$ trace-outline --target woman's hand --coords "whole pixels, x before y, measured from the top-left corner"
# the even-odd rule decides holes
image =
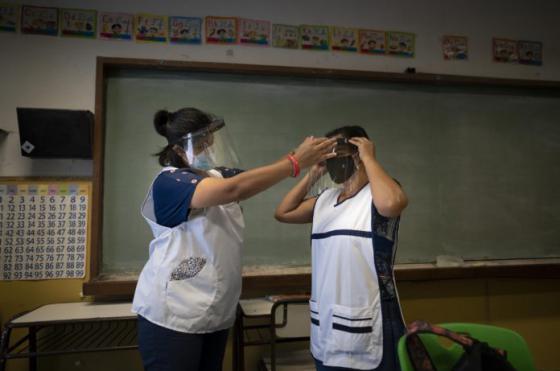
[[[367,160],[376,160],[376,153],[375,144],[367,138],[363,137],[354,137],[348,141],[358,147],[359,156],[363,163]]]
[[[325,174],[327,170],[325,162],[320,162],[310,167],[309,176],[311,181],[314,182],[318,180],[319,178]]]
[[[306,138],[298,147],[293,154],[302,169],[306,168],[323,161],[336,156],[333,150],[336,140],[336,138],[316,138],[311,136]]]
[[[376,151],[374,143],[368,139],[363,137],[350,138],[349,142],[357,146],[360,158],[364,165],[365,169],[370,185],[374,205],[380,214],[386,217],[396,217],[405,209],[408,203],[408,198],[398,183],[390,176],[387,173],[376,159]]]

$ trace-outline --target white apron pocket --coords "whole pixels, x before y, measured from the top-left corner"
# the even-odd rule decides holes
[[[323,363],[327,366],[361,369],[367,370],[376,368],[381,361],[383,352],[383,347],[379,345],[381,330],[381,316],[379,307],[375,305],[368,307],[349,307],[338,305],[331,305],[331,322],[328,327],[323,330],[327,332]]]
[[[340,367],[364,370],[370,370],[376,368],[379,364],[383,355],[383,346],[378,346],[381,323],[380,321],[381,317],[379,306],[373,305],[366,307],[349,307],[334,304],[330,306],[330,322],[328,328],[322,329],[327,332],[326,337],[325,352],[323,363],[326,366]]]
[[[203,258],[187,258],[180,263],[171,273],[166,286],[166,301],[170,312],[182,320],[188,321],[190,325],[194,325],[203,318],[205,322],[212,320],[208,316],[207,310],[213,304],[217,289],[217,276],[214,266]]]
[[[332,305],[332,315],[331,324],[329,331],[328,341],[330,350],[354,353],[362,353],[369,352],[373,346],[374,320],[374,310],[370,307],[349,307],[338,305]]]

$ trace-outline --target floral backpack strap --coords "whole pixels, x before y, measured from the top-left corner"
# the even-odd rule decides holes
[[[425,321],[415,321],[408,326],[406,338],[406,347],[412,365],[416,371],[437,371],[437,370],[427,350],[418,335],[420,333],[430,333],[445,337],[459,344],[465,348],[472,346],[473,340],[468,337],[453,332],[441,327],[432,325]]]

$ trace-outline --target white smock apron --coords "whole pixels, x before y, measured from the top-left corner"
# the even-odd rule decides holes
[[[241,210],[237,202],[200,209],[191,209],[188,220],[172,228],[159,225],[156,221],[152,193],[153,183],[140,211],[152,230],[154,238],[149,245],[149,259],[139,277],[131,310],[152,322],[166,328],[186,333],[207,333],[217,331],[231,327],[235,320],[236,310],[241,291],[241,250],[243,239],[244,222]],[[209,176],[222,177],[218,171],[210,169]],[[161,171],[178,170],[172,167],[166,167]]]
[[[312,297],[310,302],[311,320],[311,349],[313,356],[327,366],[369,370],[376,368],[380,364],[383,354],[383,336],[381,302],[373,250],[372,201],[371,191],[368,183],[357,194],[341,203],[336,203],[341,190],[329,189],[321,194],[316,201],[313,218],[312,241]]]

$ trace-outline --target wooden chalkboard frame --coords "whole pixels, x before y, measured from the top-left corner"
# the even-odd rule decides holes
[[[99,297],[115,297],[128,298],[132,297],[136,284],[135,280],[125,280],[105,279],[101,276],[102,255],[103,195],[106,95],[106,80],[110,73],[129,70],[179,71],[224,73],[244,75],[265,75],[349,80],[415,84],[430,86],[484,87],[507,89],[513,91],[529,91],[533,94],[552,96],[560,96],[560,81],[510,79],[421,73],[394,73],[365,71],[240,64],[217,63],[98,57],[96,68],[95,114],[93,153],[93,190],[89,271],[89,281],[83,284],[83,294]],[[560,259],[520,259],[508,261],[489,261],[468,263],[465,267],[451,267],[443,268],[430,264],[409,264],[397,265],[395,272],[396,280],[433,280],[502,277],[531,278],[560,278]],[[294,293],[310,292],[310,272],[295,272],[278,275],[274,274],[243,276],[243,297],[248,297],[289,292]]]

